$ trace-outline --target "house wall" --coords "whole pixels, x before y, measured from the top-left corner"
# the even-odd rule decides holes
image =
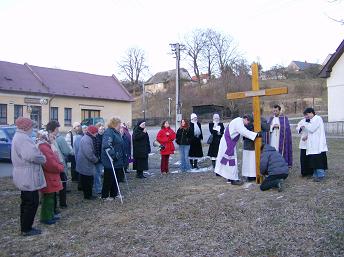
[[[329,122],[344,121],[344,64],[344,53],[338,60],[334,66],[333,66],[331,74],[329,78],[327,78],[328,96],[328,118]]]
[[[159,83],[155,84],[145,85],[145,91],[147,92],[154,93],[152,94],[159,92],[165,92],[166,90],[165,86],[164,88],[164,83]]]
[[[72,126],[65,126],[64,121],[64,108],[72,108],[72,124],[77,121],[81,121],[81,109],[92,110],[100,110],[100,116],[104,118],[106,124],[111,117],[115,116],[119,117],[122,121],[128,123],[131,127],[132,117],[132,102],[123,102],[107,100],[87,99],[83,98],[61,97],[55,97],[51,99],[50,107],[58,107],[58,119],[61,125],[60,130],[65,132],[69,130]],[[23,105],[23,117],[31,117],[27,107],[31,106],[41,106],[42,110],[42,124],[46,125],[49,120],[49,104],[44,105],[38,103],[32,104],[25,103],[24,99],[29,97],[30,98],[40,99],[42,97],[49,99],[49,97],[33,95],[25,95],[4,93],[0,93],[0,104],[7,104],[7,124],[14,124],[14,105]]]

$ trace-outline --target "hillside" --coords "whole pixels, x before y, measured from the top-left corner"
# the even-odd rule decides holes
[[[317,111],[327,111],[327,92],[325,80],[319,79],[295,79],[273,80],[264,80],[260,81],[260,88],[288,87],[288,95],[261,97],[261,104],[264,113],[270,113],[271,107],[275,104],[280,104],[286,113],[291,116],[295,115],[297,116],[301,115],[303,110],[308,106],[314,106]],[[182,85],[182,114],[188,117],[192,111],[192,106],[203,105],[211,105],[211,104],[223,106],[227,111],[225,116],[231,116],[230,113],[237,113],[241,114],[251,112],[252,109],[251,100],[236,100],[235,102],[229,101],[225,98],[227,92],[233,92],[250,90],[251,86],[250,79],[242,79],[238,81],[227,82],[220,79],[217,79],[202,85],[195,83],[190,83]],[[166,86],[166,92],[161,92],[154,94],[146,94],[146,118],[157,121],[168,117],[168,97],[172,98],[171,105],[171,115],[173,119],[175,115],[175,84],[171,83]],[[143,118],[143,106],[142,95],[136,97],[133,106],[133,119]]]

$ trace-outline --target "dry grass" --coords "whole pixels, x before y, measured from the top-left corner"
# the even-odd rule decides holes
[[[282,194],[275,191],[261,192],[257,185],[253,184],[246,189],[226,184],[224,180],[216,176],[211,172],[204,173],[170,174],[162,177],[159,173],[159,157],[154,155],[151,159],[152,177],[142,181],[134,178],[134,174],[129,174],[131,193],[125,192],[124,205],[119,202],[83,201],[80,193],[76,191],[76,185],[71,183],[72,193],[68,194],[69,207],[62,212],[62,218],[57,225],[43,226],[38,223],[39,213],[36,217],[36,225],[44,230],[43,235],[26,238],[19,236],[19,193],[8,178],[0,180],[1,229],[0,242],[0,256],[168,256],[344,256],[344,226],[344,190],[343,186],[344,176],[342,162],[344,152],[343,139],[330,139],[329,169],[328,178],[322,183],[315,183],[310,180],[301,178],[299,174],[298,151],[295,146],[294,153],[296,163],[286,183],[286,189]]]

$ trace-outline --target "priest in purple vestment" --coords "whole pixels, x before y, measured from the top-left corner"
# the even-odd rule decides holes
[[[278,104],[273,107],[273,112],[274,116],[270,117],[269,122],[270,127],[270,131],[268,134],[268,143],[272,146],[283,156],[287,163],[290,168],[292,165],[292,139],[290,125],[287,116],[281,114],[281,108]]]

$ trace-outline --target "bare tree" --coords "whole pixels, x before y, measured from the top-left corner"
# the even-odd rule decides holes
[[[148,66],[145,63],[145,53],[142,49],[138,48],[129,48],[126,52],[124,57],[122,59],[118,64],[120,71],[124,73],[130,82],[133,87],[133,93],[135,96],[135,88],[138,86],[140,77],[144,71],[148,70]]]
[[[232,68],[231,66],[232,66],[238,57],[237,47],[234,42],[233,38],[229,35],[224,35],[216,31],[212,37],[212,44],[214,48],[215,51],[216,61],[219,73],[221,74],[228,70]]]
[[[203,48],[201,53],[202,61],[207,69],[207,73],[210,80],[211,79],[213,75],[215,58],[215,49],[213,43],[213,37],[215,37],[217,32],[211,29],[207,29],[205,32],[205,36],[206,40]]]
[[[186,52],[192,64],[191,66],[192,66],[194,73],[197,78],[198,82],[200,82],[200,68],[199,64],[200,60],[200,55],[206,43],[206,38],[205,33],[202,29],[197,29],[186,35],[184,44],[186,49]]]

